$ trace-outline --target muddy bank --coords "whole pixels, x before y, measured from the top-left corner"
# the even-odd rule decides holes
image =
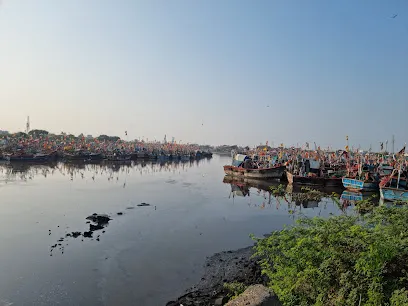
[[[199,283],[187,290],[187,292],[176,300],[168,302],[165,306],[199,306],[222,305],[228,301],[228,291],[223,287],[223,283],[240,282],[248,286],[254,284],[267,284],[267,278],[261,275],[261,269],[256,260],[251,258],[253,251],[252,246],[234,251],[228,251],[215,254],[207,259],[205,263],[205,272]]]

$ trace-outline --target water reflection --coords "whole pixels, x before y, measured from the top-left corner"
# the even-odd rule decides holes
[[[26,182],[40,176],[47,178],[48,175],[52,175],[58,172],[62,175],[67,177],[72,181],[75,179],[92,179],[94,182],[97,177],[107,176],[108,181],[119,180],[117,174],[129,174],[132,172],[138,172],[142,175],[160,172],[181,172],[186,171],[190,168],[199,166],[201,164],[210,162],[208,159],[200,159],[202,160],[186,161],[130,161],[118,162],[104,161],[91,163],[77,162],[61,163],[63,162],[49,162],[42,164],[25,162],[21,163],[14,163],[4,162],[0,163],[0,185],[2,181],[6,184],[13,181],[22,181]]]
[[[340,210],[344,211],[358,200],[357,196],[352,202],[347,198],[348,192],[335,188],[313,188],[318,193],[310,197],[308,196],[308,191],[300,186],[285,184],[279,181],[267,181],[251,179],[240,180],[229,176],[225,176],[222,182],[231,186],[229,198],[235,199],[235,197],[247,197],[250,199],[248,205],[258,206],[260,205],[253,205],[251,199],[251,195],[261,196],[262,200],[261,208],[265,208],[267,204],[270,206],[275,203],[278,210],[281,204],[287,204],[289,213],[293,213],[297,212],[301,213],[301,209],[310,209],[319,208],[319,204],[325,210],[327,203],[333,202],[337,203]],[[282,188],[282,193],[278,195],[275,191]]]

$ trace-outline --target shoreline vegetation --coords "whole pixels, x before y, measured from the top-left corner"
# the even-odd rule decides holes
[[[256,245],[234,251],[221,252],[207,259],[205,266],[205,274],[199,283],[175,301],[168,302],[166,306],[213,305],[225,305],[230,300],[234,299],[252,285],[258,284],[265,285],[275,293],[283,306],[308,305],[364,305],[371,306],[384,305],[395,306],[408,305],[408,206],[401,202],[385,205],[375,204],[375,196],[367,199],[356,202],[354,212],[326,218],[318,217],[310,218],[302,217],[298,219],[295,225],[286,227],[282,230],[273,232],[261,238],[253,237]],[[328,196],[318,191],[310,189],[303,194],[304,199],[309,197],[319,201]],[[274,187],[270,189],[274,195],[283,199],[294,200],[279,187]],[[331,198],[335,201],[336,197],[332,194]]]

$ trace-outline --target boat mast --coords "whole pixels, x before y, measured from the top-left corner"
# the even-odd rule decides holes
[[[400,178],[401,174],[401,168],[402,164],[401,163],[398,171],[398,177],[397,184],[396,188],[398,189],[399,187]]]

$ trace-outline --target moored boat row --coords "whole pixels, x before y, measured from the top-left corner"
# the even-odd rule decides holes
[[[390,156],[384,156],[384,154],[367,152],[363,153],[359,152],[352,155],[348,151],[327,152],[319,150],[311,151],[296,149],[285,150],[281,149],[247,151],[240,154],[233,153],[231,165],[224,165],[224,171],[227,176],[245,179],[254,178],[267,181],[273,179],[287,181],[289,184],[323,188],[340,188],[355,192],[380,192],[381,198],[391,201],[408,201],[407,173],[408,163],[404,154],[405,148],[396,155]]]

